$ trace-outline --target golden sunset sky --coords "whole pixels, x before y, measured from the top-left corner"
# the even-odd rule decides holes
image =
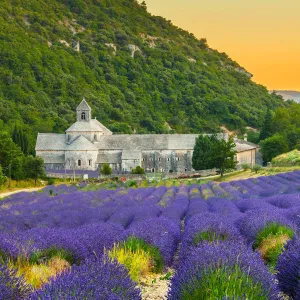
[[[300,0],[146,0],[148,11],[153,14],[162,16],[170,20],[175,25],[191,32],[198,38],[206,38],[210,47],[227,54],[254,75],[253,80],[271,89],[300,90]]]

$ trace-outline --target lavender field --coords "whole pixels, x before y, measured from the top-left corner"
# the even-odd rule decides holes
[[[300,299],[300,243],[299,239],[300,219],[300,171],[231,182],[173,187],[167,187],[87,191],[75,186],[48,187],[40,192],[16,194],[0,202],[0,299],[143,299],[215,299]],[[143,279],[158,274],[165,274],[170,269],[164,279],[169,281],[169,289],[167,293],[156,298],[142,293]]]

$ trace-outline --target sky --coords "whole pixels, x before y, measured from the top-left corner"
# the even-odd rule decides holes
[[[198,38],[206,38],[210,47],[221,52],[225,52],[234,60],[254,75],[253,81],[265,86],[270,90],[300,90],[300,0],[146,0],[148,11],[153,14],[162,16],[171,21],[175,25],[193,33]]]

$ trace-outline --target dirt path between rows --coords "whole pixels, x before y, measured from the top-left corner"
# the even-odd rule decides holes
[[[3,198],[4,198],[11,195],[22,192],[32,192],[37,191],[44,188],[45,187],[38,187],[36,188],[29,188],[21,189],[13,191],[8,192],[0,193],[0,199]]]

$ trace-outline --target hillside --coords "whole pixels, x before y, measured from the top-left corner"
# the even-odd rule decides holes
[[[34,144],[37,132],[63,132],[75,119],[74,110],[83,96],[88,100],[93,109],[94,116],[114,132],[130,133],[135,132],[176,133],[216,132],[222,124],[230,129],[242,128],[248,126],[259,128],[262,124],[267,107],[274,109],[285,104],[280,96],[270,95],[265,88],[252,82],[249,73],[226,55],[210,48],[205,39],[198,40],[193,35],[174,26],[171,22],[159,17],[150,16],[145,7],[132,0],[1,0],[0,8],[0,129],[12,132],[15,123],[20,125],[28,136],[31,150]]]
[[[296,102],[300,103],[300,92],[296,91],[282,90],[276,90],[275,93],[282,96],[284,99],[285,100],[294,100]]]
[[[300,166],[300,151],[298,150],[294,150],[287,153],[282,154],[272,159],[272,165],[275,166],[281,166],[285,167],[290,166]]]

